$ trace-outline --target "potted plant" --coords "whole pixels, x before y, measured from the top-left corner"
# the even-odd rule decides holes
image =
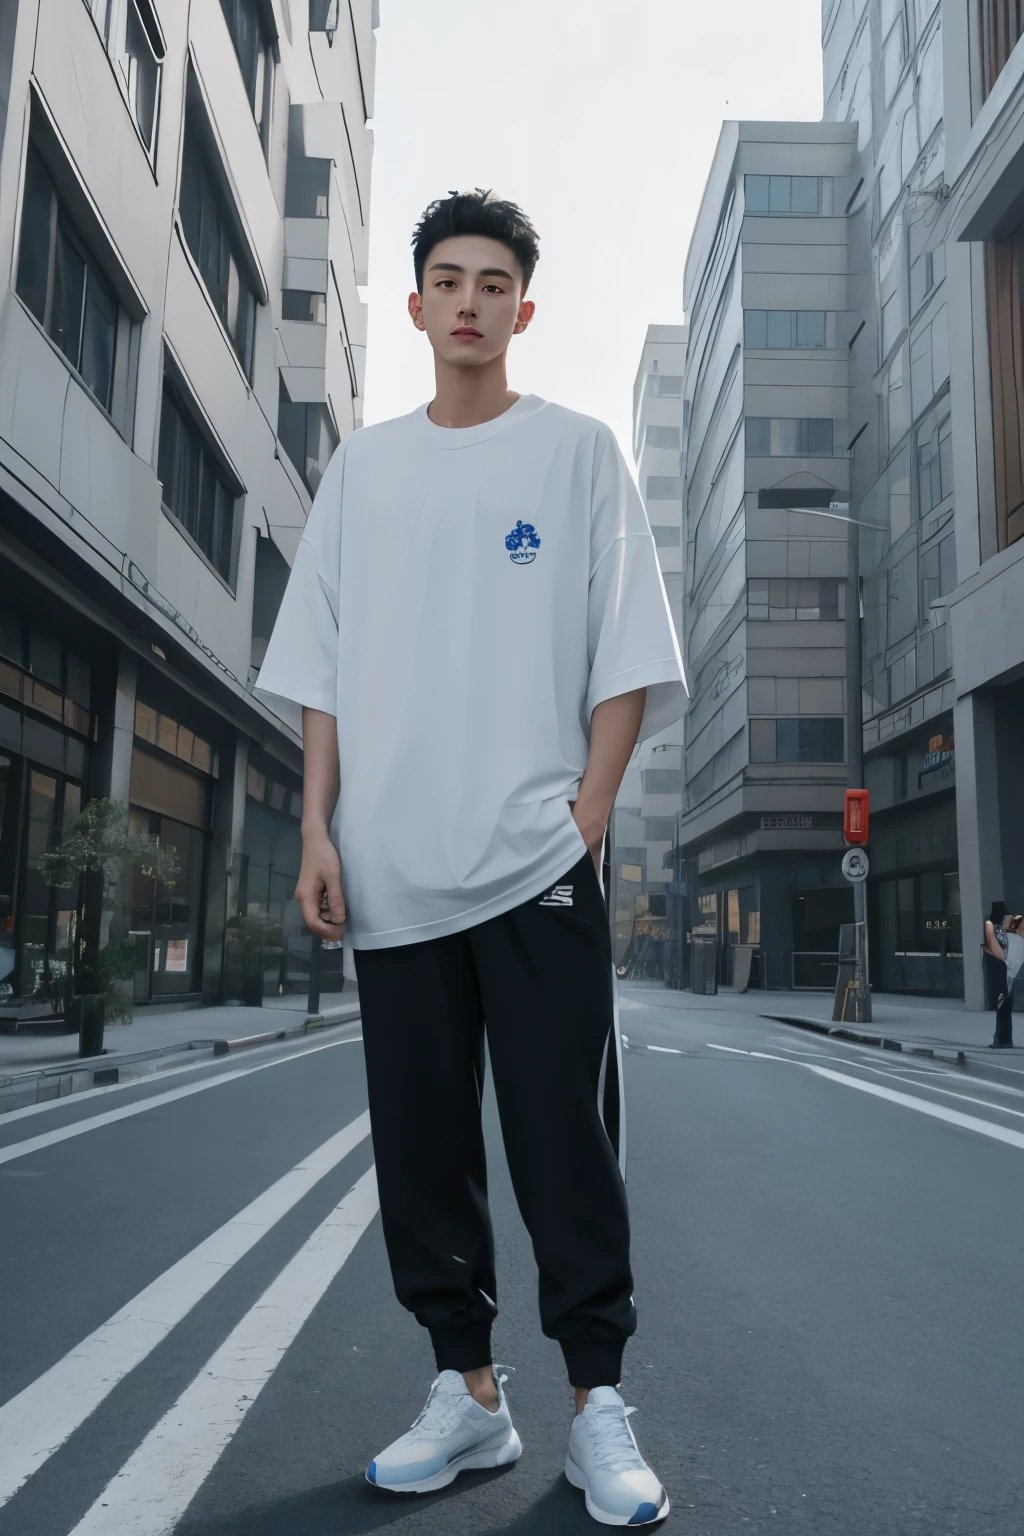
[[[226,927],[227,940],[236,957],[241,973],[242,1002],[248,1006],[262,1006],[266,950],[282,947],[283,941],[283,928],[278,920],[268,915],[256,913],[245,913],[228,920]]]
[[[131,1002],[121,987],[134,973],[136,952],[120,918],[122,882],[137,861],[144,874],[172,887],[179,871],[176,849],[161,845],[157,837],[131,830],[127,806],[103,796],[93,800],[62,830],[57,846],[39,857],[38,868],[48,886],[80,892],[83,876],[94,875],[99,905],[98,921],[87,923],[77,904],[69,920],[67,961],[49,990],[58,990],[66,1019],[78,1028],[80,1056],[101,1055],[105,1020],[131,1021]]]

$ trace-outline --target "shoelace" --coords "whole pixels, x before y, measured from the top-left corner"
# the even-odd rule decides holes
[[[458,1420],[465,1405],[466,1394],[455,1381],[439,1378],[433,1384],[424,1408],[412,1426],[411,1431],[422,1430],[430,1434],[445,1436]],[[511,1367],[494,1366],[494,1370],[499,1387],[509,1380],[506,1374],[497,1375],[498,1371],[515,1370]]]
[[[438,1378],[433,1384],[425,1406],[411,1428],[412,1431],[421,1430],[433,1435],[442,1436],[446,1435],[458,1419],[463,1407],[465,1394],[453,1383]]]
[[[589,1428],[594,1448],[594,1461],[598,1469],[615,1472],[623,1472],[638,1469],[644,1465],[628,1427],[627,1419],[636,1409],[631,1407],[626,1408],[624,1413],[616,1406],[609,1404],[591,1408],[588,1412]]]

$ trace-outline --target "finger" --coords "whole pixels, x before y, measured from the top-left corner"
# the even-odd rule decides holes
[[[340,925],[344,923],[346,916],[346,908],[339,874],[331,872],[326,875],[325,882],[325,894],[321,906],[321,915],[333,924]]]

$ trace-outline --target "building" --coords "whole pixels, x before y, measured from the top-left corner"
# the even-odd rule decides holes
[[[990,0],[985,4],[944,8],[945,178],[943,215],[933,235],[932,261],[944,262],[949,299],[955,561],[957,585],[945,591],[955,694],[952,734],[942,744],[948,765],[956,765],[956,811],[964,937],[965,996],[969,1007],[985,1007],[979,944],[982,920],[994,898],[1004,898],[1012,911],[1024,911],[1024,813],[1021,802],[1024,726],[1024,339],[1021,307],[1024,273],[1024,8],[1010,0]]]
[[[673,873],[665,864],[675,839],[676,818],[682,803],[682,722],[643,744],[627,773],[617,801],[612,825],[611,894],[617,960],[624,959],[632,938],[649,938],[647,963],[661,974],[671,964],[663,942],[669,935],[668,904],[677,894],[669,888]],[[685,418],[683,392],[687,339],[686,325],[649,325],[633,390],[633,451],[641,491],[654,537],[670,607],[682,644],[683,589],[681,468]]]
[[[856,189],[856,129],[837,123],[724,123],[686,261],[684,302],[690,330],[683,393],[689,421],[685,454],[685,654],[692,696],[685,720],[685,799],[678,826],[674,882],[687,890],[682,934],[716,935],[719,979],[731,983],[741,950],[750,953],[753,983],[772,987],[817,986],[833,975],[840,924],[852,919],[852,897],[841,873],[843,793],[847,783],[847,724],[850,411],[848,361],[857,301],[845,209]]]
[[[973,427],[951,387],[953,279],[937,229],[942,214],[948,149],[943,97],[963,41],[948,32],[952,12],[996,12],[998,4],[943,7],[935,0],[832,0],[823,13],[825,116],[857,131],[857,183],[846,210],[858,277],[855,332],[850,343],[850,498],[860,529],[857,559],[863,616],[859,662],[863,728],[863,783],[871,792],[869,919],[873,984],[886,991],[962,995],[964,987],[957,798],[954,659],[947,619],[965,556],[960,543],[965,500],[955,493],[954,451],[971,439]],[[972,896],[974,925],[981,922]]]
[[[284,933],[265,958],[265,990],[305,986],[309,944],[291,897],[298,866],[301,756],[298,735],[251,691],[318,480],[337,441],[361,425],[365,318],[358,285],[365,284],[377,0],[191,0],[8,0],[0,12],[0,575],[0,1004],[16,1014],[61,966],[77,892],[54,892],[42,882],[36,858],[86,798],[109,795],[129,806],[132,825],[176,846],[181,872],[171,890],[135,871],[130,887],[130,928],[136,943],[135,1001],[213,1001],[238,992],[225,926],[246,913],[278,918]]]

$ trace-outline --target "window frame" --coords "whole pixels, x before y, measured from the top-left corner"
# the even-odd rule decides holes
[[[822,217],[825,200],[824,182],[833,178],[780,174],[744,173],[744,216],[755,217]],[[803,192],[805,183],[816,183],[816,208],[792,208],[793,185],[799,181]],[[754,206],[755,202],[763,202],[764,207]],[[761,182],[767,183],[767,187],[761,188]],[[763,190],[765,198],[760,197]]]
[[[272,129],[272,116],[277,45],[277,37],[268,24],[268,11],[256,0],[220,0],[220,7],[232,44],[246,96],[249,102],[254,124],[259,135],[265,159],[269,158]],[[229,6],[236,15],[246,8],[250,12],[256,39],[256,47],[253,58],[254,78],[250,81],[247,77],[236,29],[229,14]]]
[[[240,524],[240,504],[245,498],[245,489],[214,442],[191,393],[177,369],[170,366],[170,359],[165,356],[157,447],[156,475],[160,486],[161,509],[234,599],[236,595],[237,566]],[[197,535],[167,498],[168,488],[164,475],[164,438],[167,422],[168,395],[178,421],[193,437],[193,448],[198,450],[196,465],[198,475],[206,464],[213,477],[229,498],[229,527],[226,571],[219,567],[212,553],[204,548]],[[201,514],[201,481],[196,488],[196,528]]]
[[[121,437],[130,444],[132,438],[138,345],[138,324],[127,308],[92,243],[84,234],[43,149],[30,132],[23,168],[12,288],[18,300],[83,389]],[[80,301],[77,342],[73,359],[52,327],[56,294],[58,254],[62,238],[82,265],[82,292]],[[33,177],[48,197],[46,272],[42,297],[42,315],[37,311],[31,287],[20,278],[24,246],[30,230],[26,207]],[[98,394],[83,370],[91,292],[95,286],[112,309],[114,317],[110,342],[109,380],[105,399]]]
[[[120,93],[154,175],[162,98],[163,70],[167,52],[166,42],[155,9],[149,0],[83,0],[95,26]],[[132,10],[153,57],[155,72],[151,129],[147,139],[132,100],[132,72],[130,66],[126,75],[121,58],[133,56],[127,54],[127,35],[129,15]],[[115,41],[118,36],[125,39],[123,53]]]
[[[253,282],[252,265],[243,240],[238,239],[237,222],[218,173],[219,167],[209,145],[196,106],[186,112],[176,212],[184,248],[248,387],[254,383],[257,319],[264,299]],[[203,220],[212,213],[215,220],[216,256],[221,270],[214,286],[208,281],[203,248],[208,233]],[[193,210],[189,205],[194,194],[196,202],[198,252],[194,247],[190,235]],[[245,306],[244,342],[235,334]]]

